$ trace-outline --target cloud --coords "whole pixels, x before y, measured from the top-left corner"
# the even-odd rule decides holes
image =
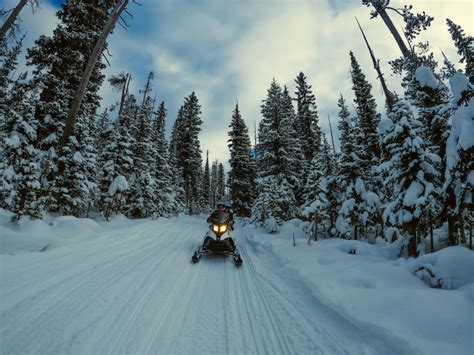
[[[322,129],[328,133],[327,115],[331,116],[334,131],[337,126],[337,99],[342,92],[350,108],[353,100],[352,85],[349,74],[349,49],[354,52],[365,74],[373,86],[373,92],[382,113],[384,103],[382,92],[366,48],[354,18],[358,18],[380,62],[391,90],[401,91],[399,79],[391,76],[388,61],[400,56],[398,47],[380,18],[370,19],[370,9],[357,2],[322,0],[233,0],[229,1],[213,0],[156,0],[144,2],[144,6],[129,5],[134,17],[128,21],[131,26],[127,31],[117,27],[109,41],[111,67],[106,70],[107,75],[125,70],[135,76],[130,88],[136,93],[145,83],[148,72],[153,69],[156,73],[155,87],[159,100],[165,100],[169,113],[167,124],[169,131],[184,97],[195,91],[202,106],[201,150],[210,149],[210,160],[218,159],[225,162],[228,158],[227,132],[236,99],[252,134],[254,122],[260,120],[260,106],[273,77],[282,85],[287,85],[292,94],[295,90],[294,79],[300,70],[304,72],[315,93]],[[437,59],[442,62],[440,48],[454,63],[459,60],[445,23],[446,16],[461,25],[467,33],[473,35],[472,21],[473,5],[470,0],[452,1],[412,0],[416,12],[425,11],[436,18],[433,25],[421,35],[421,40],[429,40]],[[55,26],[54,9],[44,1],[43,10],[34,15],[26,14],[23,24],[28,30],[29,45],[41,33],[50,33]],[[116,100],[117,96],[105,83],[101,90],[106,105]],[[409,2],[391,0],[391,5],[398,8]],[[403,25],[398,17],[392,16],[398,29]],[[7,4],[15,4],[14,0],[7,0]]]

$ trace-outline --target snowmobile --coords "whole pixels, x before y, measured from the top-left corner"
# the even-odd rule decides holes
[[[233,257],[235,265],[239,266],[243,263],[240,254],[235,245],[235,243],[229,232],[232,228],[232,224],[230,218],[230,214],[226,212],[216,211],[209,217],[210,227],[209,231],[205,235],[202,245],[195,251],[192,260],[195,263],[199,261],[204,254],[223,255],[230,255]]]

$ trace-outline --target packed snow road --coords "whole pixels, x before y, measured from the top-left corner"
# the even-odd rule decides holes
[[[388,341],[389,336],[352,325],[335,311],[325,306],[306,289],[304,284],[290,277],[274,258],[258,249],[244,232],[237,230],[233,232],[245,263],[238,269],[230,258],[204,256],[197,265],[190,262],[191,253],[200,243],[207,226],[202,218],[184,217],[170,220],[146,221],[103,234],[98,238],[41,252],[0,255],[0,349],[2,354],[202,354],[214,353],[225,354],[382,354],[411,352],[395,339]]]

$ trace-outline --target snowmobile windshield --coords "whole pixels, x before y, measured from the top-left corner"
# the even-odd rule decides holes
[[[214,211],[210,217],[210,219],[211,223],[216,224],[226,224],[229,222],[230,216],[228,212]]]

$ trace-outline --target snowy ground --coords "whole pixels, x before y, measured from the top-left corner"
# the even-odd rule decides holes
[[[474,331],[474,253],[464,248],[451,248],[410,261],[396,258],[393,246],[331,239],[308,245],[297,222],[289,222],[278,235],[270,235],[252,226],[239,227],[234,233],[244,261],[242,267],[236,268],[229,258],[204,258],[196,265],[189,262],[193,249],[197,247],[207,227],[204,216],[134,221],[118,218],[109,223],[65,217],[45,221],[25,222],[17,228],[7,222],[8,214],[0,212],[0,354],[146,354],[151,353],[174,354],[207,353],[255,354],[473,354]],[[427,266],[441,278],[443,286],[452,290],[430,288],[412,273],[422,265]],[[352,249],[356,251],[355,255],[347,253]]]

